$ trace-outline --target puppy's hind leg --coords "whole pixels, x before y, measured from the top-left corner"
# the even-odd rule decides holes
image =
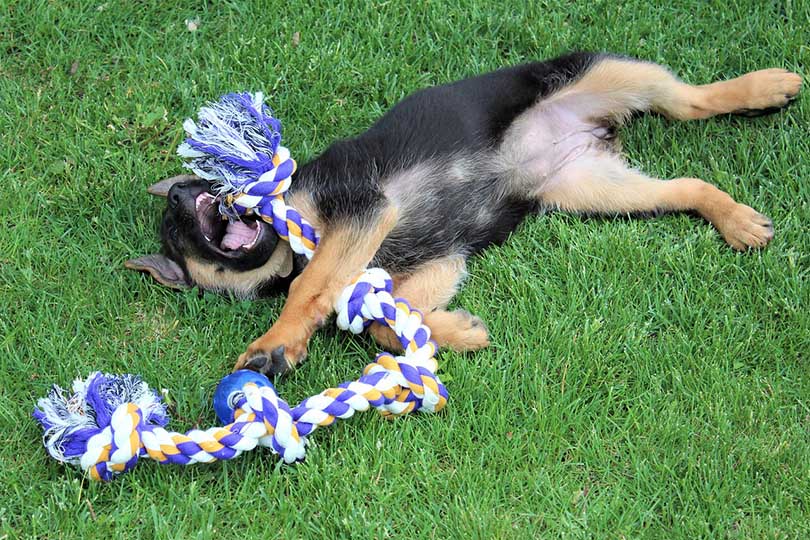
[[[768,218],[745,205],[737,203],[726,193],[705,181],[694,178],[678,178],[666,181],[650,178],[626,166],[618,156],[605,154],[594,156],[588,156],[565,167],[536,194],[543,205],[574,212],[606,214],[626,214],[662,211],[681,211],[694,210],[715,226],[730,246],[738,250],[763,247],[774,237],[772,223]]]
[[[560,92],[559,96],[582,94],[592,97],[596,116],[623,118],[634,111],[655,111],[672,118],[683,120],[701,119],[721,114],[736,113],[750,115],[771,112],[787,105],[800,91],[802,80],[800,76],[782,69],[768,69],[752,72],[734,79],[696,86],[681,81],[667,69],[657,64],[625,58],[606,56],[593,65],[579,81]]]

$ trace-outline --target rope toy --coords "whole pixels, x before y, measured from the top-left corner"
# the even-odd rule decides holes
[[[215,412],[224,426],[182,433],[165,430],[169,415],[158,394],[137,376],[93,373],[85,380],[74,380],[72,396],[56,385],[38,401],[33,414],[44,430],[43,444],[54,459],[81,467],[93,479],[106,481],[133,468],[142,456],[164,463],[189,464],[231,459],[258,446],[268,447],[288,464],[304,459],[307,437],[316,429],[373,407],[386,416],[397,416],[416,411],[437,412],[445,406],[449,394],[437,376],[436,345],[421,313],[402,298],[392,298],[393,280],[382,268],[371,268],[360,275],[342,292],[335,305],[338,327],[358,333],[375,321],[394,330],[405,352],[400,356],[380,352],[359,379],[328,389],[291,407],[279,397],[272,383],[262,374],[244,369],[225,376],[218,385],[213,398]],[[320,237],[299,213],[283,202],[297,164],[281,144],[281,126],[264,103],[262,93],[228,94],[200,109],[197,123],[188,118],[183,125],[189,136],[177,152],[190,160],[184,166],[214,183],[220,198],[220,212],[231,220],[253,213],[272,225],[280,237],[289,241],[292,250],[311,259]]]

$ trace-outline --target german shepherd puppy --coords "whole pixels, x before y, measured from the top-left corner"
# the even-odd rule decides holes
[[[528,213],[545,208],[592,214],[653,214],[663,211],[696,211],[714,226],[733,249],[763,248],[774,236],[771,220],[710,184],[697,178],[655,179],[629,167],[619,153],[615,129],[637,112],[652,111],[680,120],[702,119],[725,113],[757,115],[784,108],[800,91],[801,77],[781,69],[769,69],[702,86],[688,85],[657,64],[604,54],[576,53],[543,62],[534,62],[419,91],[403,100],[360,136],[336,142],[295,174],[287,199],[321,234],[320,244],[310,263],[293,253],[268,224],[249,217],[234,223],[221,221],[210,183],[192,176],[175,177],[151,186],[150,192],[168,196],[161,227],[163,253],[127,261],[127,267],[148,272],[164,285],[180,288],[195,286],[245,297],[264,296],[288,287],[289,295],[278,320],[240,356],[235,366],[278,375],[305,359],[309,337],[330,315],[339,292],[369,265],[382,267],[393,275],[394,292],[421,310],[437,344],[460,350],[474,350],[488,345],[488,332],[480,319],[466,312],[445,310],[465,275],[466,257],[507,238]],[[395,350],[401,347],[390,330],[373,324],[369,332],[385,347]]]

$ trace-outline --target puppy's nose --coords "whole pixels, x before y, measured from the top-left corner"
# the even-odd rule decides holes
[[[168,202],[169,206],[173,209],[177,207],[180,203],[181,197],[179,192],[173,187],[170,191],[168,195]]]

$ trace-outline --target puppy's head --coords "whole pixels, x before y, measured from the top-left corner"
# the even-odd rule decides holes
[[[233,294],[239,297],[251,297],[279,290],[285,284],[293,269],[293,254],[287,243],[279,239],[272,226],[255,217],[244,217],[241,221],[230,223],[220,216],[211,183],[193,176],[184,175],[162,181],[150,187],[148,191],[153,194],[166,197],[167,205],[162,218],[161,229],[162,253],[143,256],[126,262],[126,268],[148,272],[161,284],[174,288],[186,288],[196,285],[204,289]]]

